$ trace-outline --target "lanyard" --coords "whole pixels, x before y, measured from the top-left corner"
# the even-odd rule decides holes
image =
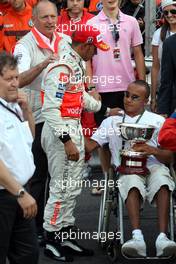
[[[143,115],[145,111],[145,109],[144,109],[137,119],[135,123],[136,124],[139,122]],[[122,151],[124,149],[125,145],[125,140],[122,140]],[[125,120],[126,114],[124,113],[122,121],[122,123],[125,123]]]
[[[9,108],[0,101],[0,105],[1,105],[6,109],[15,115],[20,121],[20,122],[24,122],[23,121],[21,118],[16,112]]]
[[[117,44],[117,43],[119,40],[120,36],[119,31],[120,33],[120,14],[118,17],[118,21],[116,26],[116,24],[112,24],[110,20],[111,19],[108,19],[109,23],[109,25],[112,27],[110,28],[113,39],[115,43],[116,46]]]
[[[145,111],[144,109],[137,119],[135,123],[136,124],[139,122]],[[125,123],[125,120],[126,114],[124,113],[122,121],[122,123]]]

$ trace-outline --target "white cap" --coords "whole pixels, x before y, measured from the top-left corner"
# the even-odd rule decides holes
[[[176,1],[170,0],[162,0],[161,3],[161,4],[163,10],[166,6],[173,5],[175,4],[176,6]]]

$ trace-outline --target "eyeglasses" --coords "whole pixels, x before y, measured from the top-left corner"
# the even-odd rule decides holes
[[[170,9],[172,10],[167,10],[163,11],[164,16],[168,16],[169,12],[171,15],[176,15],[176,9]]]
[[[127,91],[125,91],[124,94],[125,97],[128,98],[129,98],[133,101],[139,101],[140,100],[140,96],[132,94],[132,95]]]

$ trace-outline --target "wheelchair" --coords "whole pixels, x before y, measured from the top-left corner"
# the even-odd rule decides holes
[[[176,252],[174,256],[162,257],[149,257],[151,256],[143,257],[129,257],[125,255],[121,252],[121,248],[125,241],[124,238],[124,217],[123,213],[124,211],[124,207],[122,199],[120,193],[118,189],[118,175],[112,166],[107,173],[104,173],[104,179],[105,183],[101,198],[100,205],[99,215],[98,230],[98,241],[102,248],[106,250],[109,259],[112,264],[121,258],[129,261],[132,260],[146,260],[150,262],[152,260],[169,260],[169,262],[176,258]],[[171,240],[174,240],[174,229],[176,218],[176,203],[175,190],[170,197],[170,201],[169,224],[169,235]],[[110,220],[113,214],[116,216],[116,230],[112,239],[108,239],[108,235],[110,228]],[[175,172],[173,166],[170,166],[170,172],[176,183],[176,179]],[[107,183],[112,180],[115,184],[111,186]],[[106,234],[106,239],[102,239],[101,233]],[[118,240],[115,234],[120,234]]]

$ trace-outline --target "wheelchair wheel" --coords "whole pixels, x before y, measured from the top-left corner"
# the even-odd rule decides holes
[[[121,247],[120,243],[117,243],[117,241],[111,241],[107,247],[107,252],[108,258],[112,264],[113,263],[115,262],[120,258],[121,252]]]
[[[109,230],[110,214],[111,216],[113,201],[113,188],[110,188],[107,181],[115,179],[114,178],[114,172],[112,168],[111,168],[108,173],[109,174],[105,174],[105,184],[103,194],[102,192],[100,207],[99,215],[98,234],[98,240],[100,244],[103,249],[106,248],[108,240],[107,239],[107,234]]]

